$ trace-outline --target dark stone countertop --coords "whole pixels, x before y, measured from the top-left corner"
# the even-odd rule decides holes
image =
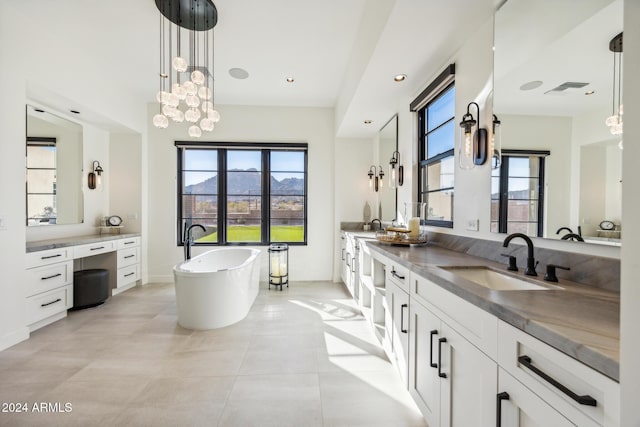
[[[619,382],[619,325],[620,297],[618,293],[564,280],[554,284],[565,289],[517,291],[495,291],[476,284],[439,267],[466,266],[487,266],[508,274],[513,274],[522,279],[544,285],[550,284],[542,280],[544,272],[539,270],[537,278],[525,277],[522,268],[517,272],[506,272],[506,265],[462,253],[456,252],[429,244],[409,247],[388,245],[369,239],[366,244],[372,250],[385,256],[458,296],[494,315],[498,318],[522,330],[614,380]]]
[[[26,242],[26,253],[28,253],[65,247],[80,245],[99,242],[112,240],[116,240],[140,236],[140,233],[128,233],[124,234],[113,234],[91,235],[77,236],[45,240]]]

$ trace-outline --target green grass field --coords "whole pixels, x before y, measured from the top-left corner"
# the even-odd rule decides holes
[[[227,242],[260,242],[261,238],[260,233],[260,226],[247,226],[238,225],[228,227],[227,232]],[[303,226],[273,226],[271,229],[271,241],[276,242],[302,242],[304,239],[304,233]],[[217,242],[218,238],[218,233],[216,232],[196,240],[197,243]]]

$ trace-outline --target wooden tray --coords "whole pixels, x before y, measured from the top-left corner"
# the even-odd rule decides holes
[[[395,236],[377,236],[376,239],[380,242],[387,244],[394,245],[408,246],[413,245],[418,245],[427,243],[426,237],[412,238],[405,237],[401,237],[399,234]]]

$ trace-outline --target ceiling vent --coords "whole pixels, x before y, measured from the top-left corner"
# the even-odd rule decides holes
[[[544,93],[546,94],[553,95],[561,95],[571,93],[571,89],[580,89],[590,84],[589,83],[579,82],[565,82],[554,88]]]

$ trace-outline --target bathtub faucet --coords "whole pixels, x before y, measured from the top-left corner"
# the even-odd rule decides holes
[[[206,228],[200,224],[192,224],[185,230],[184,237],[184,253],[185,261],[191,259],[191,245],[193,244],[192,229],[196,227],[201,228],[203,232],[206,232]]]

